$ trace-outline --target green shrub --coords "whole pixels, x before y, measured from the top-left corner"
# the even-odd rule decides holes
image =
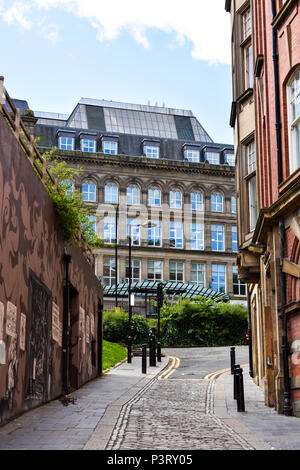
[[[165,304],[161,312],[162,342],[164,346],[226,346],[231,345],[246,344],[245,336],[247,329],[247,311],[243,306],[220,303],[216,303],[210,299],[200,298],[192,300],[179,298],[176,303],[169,302]]]
[[[129,316],[127,312],[121,310],[120,312],[110,311],[105,311],[103,315],[103,336],[105,340],[115,342],[122,344],[127,344],[127,340],[129,332]],[[139,315],[133,315],[131,321],[131,329],[132,345],[139,346],[148,341],[149,330],[149,326],[147,320],[143,317]]]

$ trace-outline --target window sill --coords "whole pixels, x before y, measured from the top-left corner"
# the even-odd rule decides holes
[[[300,168],[299,168],[293,172],[284,182],[279,185],[279,189],[281,194],[282,194],[288,191],[293,185],[299,181],[300,177]]]
[[[253,97],[253,88],[248,88],[236,99],[237,103],[242,104],[249,99]]]
[[[285,2],[285,3],[279,11],[273,20],[271,24],[272,24],[273,28],[278,29],[281,25],[282,23],[287,17],[290,12],[290,10],[299,2],[296,0],[289,0]]]

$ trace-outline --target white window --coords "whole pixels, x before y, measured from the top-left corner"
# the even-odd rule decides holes
[[[204,250],[204,228],[203,224],[199,224],[193,223],[191,225],[191,249],[196,250]]]
[[[74,150],[74,138],[72,137],[59,137],[59,149],[66,150]]]
[[[84,152],[96,152],[96,142],[95,140],[85,139],[81,139],[81,150]]]
[[[131,185],[127,187],[127,204],[130,205],[139,205],[140,203],[140,191],[138,186],[134,185]]]
[[[213,193],[211,196],[211,211],[216,212],[223,212],[223,197],[221,193]]]
[[[216,152],[206,152],[205,155],[205,160],[208,160],[210,164],[220,165],[220,154]]]
[[[182,195],[181,191],[177,189],[174,189],[170,191],[170,207],[173,208],[182,208]]]
[[[225,156],[225,160],[229,165],[230,166],[235,166],[235,155],[231,153],[226,153]]]
[[[149,189],[148,194],[148,205],[152,207],[160,207],[161,205],[161,192],[159,188],[153,187]]]
[[[140,224],[138,219],[134,219],[128,218],[127,220],[126,229],[126,233],[127,237],[131,236],[131,241],[132,245],[137,246],[141,245],[140,244]]]
[[[248,38],[252,33],[251,14],[251,12],[250,7],[242,16],[242,39],[244,40]]]
[[[212,225],[211,228],[211,247],[212,251],[224,251],[225,247],[224,246],[224,226],[220,225]]]
[[[148,246],[152,246],[159,247],[161,246],[161,221],[157,220],[153,220],[151,221],[153,225],[153,226],[148,228]]]
[[[243,48],[244,60],[244,71],[245,89],[252,88],[253,86],[253,79],[254,75],[253,70],[253,48],[251,43],[249,43]]]
[[[247,293],[246,288],[246,282],[238,279],[238,274],[237,270],[235,266],[234,265],[232,269],[233,279],[233,294],[239,296],[246,296]]]
[[[141,280],[141,260],[131,259],[131,281],[133,283],[142,281]],[[126,282],[128,283],[130,275],[129,268],[129,259],[126,259]]]
[[[114,183],[109,183],[105,185],[105,203],[117,204],[118,202],[118,186]]]
[[[256,187],[256,175],[248,180],[248,195],[249,215],[249,230],[252,231],[255,229],[257,218],[257,208]]]
[[[162,279],[162,261],[148,261],[148,280],[151,281],[161,281]]]
[[[83,200],[86,201],[91,202],[95,202],[96,200],[96,186],[93,182],[89,181],[87,181],[83,183],[82,188]]]
[[[104,153],[107,154],[117,155],[118,151],[118,143],[114,141],[109,141],[103,140],[102,144],[102,148]]]
[[[177,248],[183,248],[183,231],[182,222],[177,222],[171,221],[170,224],[170,247]]]
[[[256,161],[255,144],[256,143],[252,142],[246,146],[247,155],[248,173],[249,174],[256,170]]]
[[[237,212],[237,203],[236,198],[237,197],[233,196],[231,198],[231,210],[233,214],[236,214]]]
[[[185,150],[184,153],[185,158],[189,161],[192,162],[199,163],[200,161],[200,152],[197,150]]]
[[[195,191],[191,193],[190,198],[191,204],[191,208],[192,210],[201,211],[203,210],[203,196],[201,192],[199,191]]]
[[[169,273],[170,277],[170,281],[180,282],[184,282],[184,263],[182,262],[170,262],[170,271]]]
[[[226,291],[226,266],[224,265],[212,264],[212,289],[219,292],[225,293]]]
[[[236,226],[232,226],[232,250],[233,252],[237,252],[238,250],[238,241],[237,232],[237,228]]]
[[[299,67],[293,76],[287,88],[288,116],[289,152],[290,170],[290,174],[300,167],[300,70]]]
[[[106,216],[108,217],[104,217],[104,241],[109,244],[113,244],[117,242],[116,237],[116,222],[114,217],[110,217]]]
[[[115,281],[116,271],[115,266],[116,268],[115,259],[116,258],[112,258],[104,257],[103,260],[103,284],[106,286],[110,286],[115,285]]]
[[[204,287],[205,285],[205,264],[193,263],[191,265],[191,282],[192,284],[196,284],[201,287]]]
[[[157,146],[144,146],[144,151],[147,158],[151,158],[158,159],[159,157],[159,147]]]

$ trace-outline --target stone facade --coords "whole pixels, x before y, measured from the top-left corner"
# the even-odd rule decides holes
[[[235,171],[232,161],[228,164],[226,155],[234,153],[231,145],[213,143],[200,124],[197,125],[206,141],[197,141],[194,118],[190,111],[172,110],[151,106],[144,114],[151,114],[153,120],[170,116],[175,123],[178,136],[185,132],[188,140],[167,138],[168,134],[164,129],[162,124],[145,135],[134,135],[130,132],[108,133],[96,127],[105,125],[99,121],[92,121],[93,128],[86,130],[70,127],[69,121],[59,128],[50,125],[41,118],[37,122],[35,133],[40,139],[41,150],[45,151],[50,147],[59,146],[59,136],[63,135],[73,137],[74,147],[69,150],[57,150],[56,155],[81,171],[75,186],[80,192],[87,181],[95,186],[95,199],[89,203],[96,218],[96,231],[98,236],[103,239],[105,230],[105,218],[109,216],[115,225],[117,208],[118,210],[118,252],[117,279],[118,283],[125,282],[128,277],[126,270],[126,262],[128,258],[128,238],[127,219],[136,219],[141,227],[139,245],[132,245],[132,259],[138,263],[138,280],[151,279],[148,262],[161,261],[161,272],[160,281],[175,280],[187,282],[195,282],[195,274],[190,271],[197,265],[204,266],[205,273],[203,283],[205,287],[215,288],[212,270],[212,265],[221,265],[221,269],[225,268],[225,289],[232,299],[245,302],[245,286],[233,285],[233,270],[236,264],[236,254],[232,239],[232,233],[236,226],[235,199]],[[105,265],[110,261],[114,263],[116,251],[113,245],[108,242],[103,248],[95,250],[96,260],[96,274],[101,277],[103,285],[115,285],[114,267],[108,274]],[[144,225],[151,220],[160,224],[160,246],[149,246],[148,228]],[[182,240],[179,247],[170,247],[170,227],[173,222],[182,224]],[[204,231],[202,247],[192,245],[192,224],[199,224],[203,226]],[[218,252],[212,245],[212,226],[220,226],[223,231],[221,248]],[[155,207],[149,205],[149,190],[155,186],[160,192],[160,204]],[[114,184],[117,192],[117,200],[107,204],[105,193],[105,187],[110,184]],[[135,184],[139,194],[139,201],[134,204],[127,201],[127,188]],[[116,155],[103,152],[102,139],[117,143],[118,150]],[[170,193],[175,188],[181,193],[180,208],[171,208]],[[81,139],[83,135],[94,140],[93,151],[82,152]],[[193,192],[201,193],[202,201],[201,210],[195,210],[191,203],[191,196]],[[213,209],[211,198],[216,192],[222,197],[222,208],[219,212]],[[150,158],[145,155],[145,144],[159,149],[159,158]],[[197,162],[187,160],[185,149],[195,150],[199,154]],[[117,120],[118,107],[123,109],[127,106],[109,102],[109,111],[113,110]],[[96,102],[94,107],[99,113],[106,113],[105,103]],[[170,263],[180,263],[180,274],[170,272]],[[115,299],[105,299],[105,308],[115,307]],[[79,104],[72,115],[76,116],[78,106],[86,106],[87,119],[91,112],[87,105]],[[133,105],[127,105],[129,127],[130,123]],[[208,151],[217,156],[217,162],[209,161]],[[127,299],[119,300],[119,305],[126,305]],[[148,108],[141,105],[135,105],[143,109]],[[142,313],[141,308],[134,309]],[[187,121],[191,120],[192,128]]]

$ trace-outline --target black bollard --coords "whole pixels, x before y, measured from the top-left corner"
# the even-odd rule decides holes
[[[150,364],[154,367],[156,367],[156,338],[155,334],[152,334],[152,364]]]
[[[231,373],[233,376],[234,372],[235,356],[235,347],[231,347],[230,350],[231,367]]]
[[[128,363],[131,363],[132,361],[132,340],[131,336],[128,336]]]
[[[153,364],[153,350],[152,329],[150,329],[149,332],[149,366],[152,366]]]
[[[234,390],[233,388],[234,392],[233,395],[234,399],[237,399],[237,392],[238,394],[237,385],[237,372],[236,372],[240,367],[240,365],[234,365],[234,374],[233,378]]]
[[[236,371],[237,381],[237,411],[240,412],[245,412],[244,392],[243,375],[243,370],[242,368],[238,368]]]
[[[161,362],[161,344],[159,341],[157,344],[157,361],[160,362]]]
[[[142,347],[142,373],[145,374],[147,373],[147,348],[146,344],[143,344]]]

